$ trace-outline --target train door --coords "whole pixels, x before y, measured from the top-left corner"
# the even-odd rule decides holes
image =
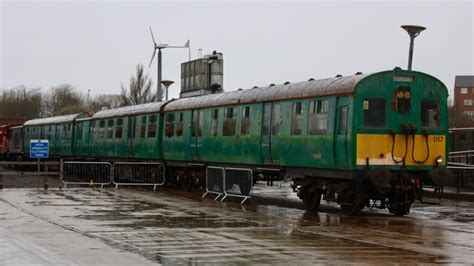
[[[136,116],[130,116],[128,122],[128,133],[127,137],[128,137],[129,156],[132,158],[136,157],[135,156],[135,152],[134,143],[136,135]]]
[[[341,167],[347,167],[349,163],[349,155],[348,151],[349,149],[348,144],[349,146],[348,140],[350,132],[349,128],[350,102],[348,97],[341,97],[337,99],[335,115],[336,115],[336,122],[334,126],[334,144],[335,162],[336,166]]]
[[[202,141],[202,137],[203,115],[203,111],[201,110],[193,110],[192,113],[192,124],[191,135],[190,148],[192,159],[193,160],[200,160],[199,151],[200,146],[201,148]]]
[[[271,103],[264,103],[263,109],[263,113],[261,141],[261,145],[260,150],[261,148],[262,162],[265,164],[270,164],[274,163],[272,156],[272,135],[277,135],[279,128],[279,115],[280,105],[276,104],[269,102]]]

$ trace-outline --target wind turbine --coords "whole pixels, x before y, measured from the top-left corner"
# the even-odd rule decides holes
[[[188,48],[189,50],[189,61],[190,59],[190,40],[188,39],[184,46],[171,46],[167,44],[161,43],[156,43],[151,26],[149,28],[154,46],[154,50],[150,61],[149,68],[150,68],[156,53],[156,50],[158,50],[157,71],[157,101],[161,101],[160,96],[159,98],[160,94],[162,79],[162,54],[161,49],[170,48]]]

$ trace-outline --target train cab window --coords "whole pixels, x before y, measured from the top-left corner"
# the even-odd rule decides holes
[[[300,102],[296,102],[294,103],[293,104],[292,121],[291,134],[294,135],[301,135],[302,123],[302,103]]]
[[[308,135],[325,135],[327,132],[327,121],[329,106],[328,100],[316,100],[309,103],[308,126]]]
[[[111,119],[107,121],[107,138],[113,138],[114,134],[113,136],[114,131],[113,133],[114,127],[113,129],[114,125],[114,120]]]
[[[433,100],[422,100],[421,103],[421,125],[422,127],[433,128],[438,128],[440,125],[440,117],[439,112],[440,114],[439,104],[437,101]]]
[[[339,118],[339,133],[340,135],[344,135],[347,133],[348,115],[348,106],[342,106],[340,107]]]
[[[235,135],[236,125],[236,116],[234,110],[234,108],[227,108],[225,109],[224,110],[224,117],[223,132],[223,136],[231,136]]]
[[[183,120],[184,116],[182,112],[181,111],[178,115],[178,117],[176,125],[176,136],[178,137],[182,136],[183,132]]]
[[[218,128],[218,109],[214,109],[213,111],[212,109],[211,124],[211,136],[217,136]]]
[[[99,122],[98,138],[104,138],[105,134],[105,120],[104,122],[103,120]]]
[[[150,138],[154,138],[156,135],[156,124],[157,120],[156,115],[150,115],[149,118],[148,128],[147,137]]]
[[[241,132],[241,134],[242,136],[249,135],[250,131],[250,108],[251,107],[247,106],[242,109]]]
[[[381,98],[370,98],[363,101],[364,117],[364,126],[372,128],[381,128],[385,127],[386,115],[386,100]]]
[[[273,104],[272,117],[272,129],[271,131],[273,136],[274,136],[278,135],[280,122],[280,104]]]
[[[174,127],[175,117],[174,113],[168,113],[166,114],[165,125],[165,137],[170,138],[174,136]]]
[[[406,113],[410,112],[411,108],[411,88],[408,86],[400,86],[394,91],[396,99],[396,105],[398,112],[402,113]]]
[[[122,138],[123,126],[123,120],[124,119],[120,118],[118,119],[117,119],[116,123],[115,134],[115,138],[119,138],[118,139]]]
[[[146,116],[142,116],[141,120],[140,133],[140,138],[145,138],[146,132],[146,128],[147,118]]]

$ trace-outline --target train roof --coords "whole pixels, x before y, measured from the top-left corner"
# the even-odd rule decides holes
[[[117,117],[129,115],[133,115],[145,113],[153,113],[160,112],[162,107],[166,102],[153,102],[144,104],[128,106],[111,109],[103,110],[96,113],[92,115],[91,119],[103,119],[113,117]]]
[[[25,126],[44,125],[52,124],[65,123],[73,122],[76,118],[84,117],[88,114],[84,113],[76,113],[78,114],[65,115],[61,116],[57,116],[45,118],[40,118],[26,121],[23,125]]]
[[[200,108],[215,106],[220,106],[236,104],[285,100],[295,98],[302,98],[342,94],[350,94],[354,93],[357,83],[368,75],[366,74],[359,74],[359,75],[330,78],[318,80],[310,80],[301,82],[277,85],[273,85],[262,87],[256,87],[251,89],[232,91],[218,94],[214,94],[196,97],[178,99],[167,104],[164,109],[166,111]]]

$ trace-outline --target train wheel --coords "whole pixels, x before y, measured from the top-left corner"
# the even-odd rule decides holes
[[[318,189],[314,191],[306,191],[303,196],[303,202],[305,209],[306,210],[310,211],[314,210],[318,210],[320,205],[322,193],[320,189]]]
[[[338,201],[343,212],[347,214],[352,216],[358,214],[365,206],[364,194],[363,193],[360,184],[353,183],[347,188],[342,190],[338,196]]]
[[[194,185],[194,180],[193,176],[187,175],[183,178],[182,187],[183,191],[192,192]]]

